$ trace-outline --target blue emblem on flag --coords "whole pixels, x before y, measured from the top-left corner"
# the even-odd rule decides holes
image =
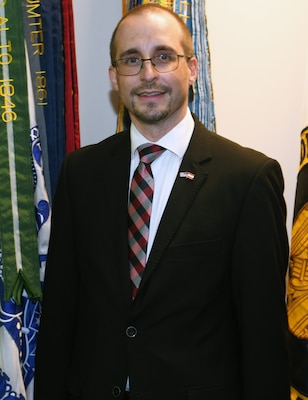
[[[12,387],[9,382],[10,380],[8,376],[0,369],[0,400],[25,400],[25,397],[22,395],[17,395],[16,392],[12,391]]]

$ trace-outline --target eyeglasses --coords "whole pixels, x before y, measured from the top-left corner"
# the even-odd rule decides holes
[[[116,60],[111,64],[116,68],[119,75],[130,76],[138,75],[143,67],[144,61],[150,61],[153,67],[157,72],[161,73],[165,73],[173,71],[177,69],[179,65],[179,58],[185,58],[189,59],[192,57],[184,55],[168,54],[163,53],[146,59],[135,57],[129,57]]]

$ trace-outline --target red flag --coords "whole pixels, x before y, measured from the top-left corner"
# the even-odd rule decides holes
[[[63,37],[64,59],[64,69],[65,103],[65,116],[66,138],[66,152],[72,151],[80,147],[80,126],[79,122],[78,99],[77,69],[76,66],[75,42],[74,31],[74,21],[72,5],[72,0],[62,0]]]

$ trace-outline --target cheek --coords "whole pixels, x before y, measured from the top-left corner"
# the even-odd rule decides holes
[[[130,97],[130,93],[131,91],[134,87],[134,82],[128,77],[124,77],[118,76],[117,81],[118,91],[121,97],[126,97],[126,98]]]
[[[130,89],[126,86],[119,85],[118,89],[118,93],[121,99],[125,102],[127,102],[130,97]]]
[[[174,91],[178,94],[176,95],[181,95],[181,94],[186,96],[190,86],[190,79],[187,75],[183,75],[181,79],[176,82],[174,86]]]
[[[131,105],[133,101],[133,97],[131,95],[131,89],[133,88],[127,85],[123,85],[119,84],[118,95],[121,100],[127,109],[131,109]]]
[[[181,89],[185,88],[186,91],[187,89],[191,83],[192,83],[193,79],[190,69],[187,67],[186,67],[182,69],[180,74],[178,74],[177,79],[177,84]]]

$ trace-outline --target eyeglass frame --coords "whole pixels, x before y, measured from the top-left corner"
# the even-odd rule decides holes
[[[122,60],[126,60],[130,58],[130,57],[118,59],[112,62],[111,65],[115,68],[116,68],[117,73],[122,76],[134,76],[138,75],[141,71],[144,65],[145,60],[146,61],[150,61],[153,68],[159,73],[166,73],[174,71],[179,67],[179,58],[186,58],[189,60],[194,57],[181,54],[172,54],[172,56],[176,56],[177,58],[177,66],[173,69],[166,71],[161,72],[156,69],[156,66],[153,61],[154,57],[155,58],[159,56],[155,56],[148,58],[131,57],[137,59],[141,61],[140,68],[138,72],[133,74],[123,74],[119,72],[117,62]]]

